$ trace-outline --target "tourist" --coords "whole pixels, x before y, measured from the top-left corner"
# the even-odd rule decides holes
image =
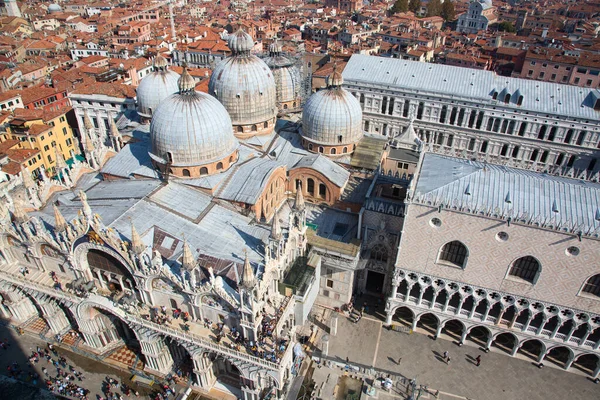
[[[476,366],[480,366],[481,360],[481,355],[478,355],[475,360],[476,362]]]

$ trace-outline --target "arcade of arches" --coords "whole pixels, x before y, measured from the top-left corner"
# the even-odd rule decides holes
[[[414,329],[422,329],[437,338],[443,334],[459,343],[472,342],[486,349],[497,348],[513,356],[521,354],[539,363],[547,361],[567,369],[573,367],[584,371],[596,379],[600,374],[600,356],[596,353],[600,348],[600,317],[563,309],[522,298],[461,284],[401,271],[392,289],[391,299],[387,309],[387,325],[399,323]]]

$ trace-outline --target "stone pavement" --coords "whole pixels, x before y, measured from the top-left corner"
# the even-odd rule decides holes
[[[49,371],[52,377],[55,376],[56,369],[49,364],[44,359],[39,362],[33,367],[29,367],[28,358],[32,351],[35,351],[36,347],[46,348],[46,342],[40,338],[27,333],[18,337],[14,330],[0,324],[0,338],[6,338],[11,344],[8,350],[0,350],[0,370],[2,374],[6,374],[6,366],[16,361],[25,372],[31,371],[39,377],[43,377],[42,368],[46,367]],[[57,346],[58,353],[67,359],[67,363],[74,366],[78,371],[83,372],[85,379],[81,382],[75,381],[76,384],[90,390],[89,399],[95,399],[99,396],[104,396],[101,391],[102,387],[102,383],[107,376],[122,381],[123,379],[128,380],[131,374],[111,367],[101,363],[67,351]],[[142,387],[137,388],[141,395],[138,399],[144,399],[149,397],[143,395],[149,391]],[[38,379],[38,387],[44,387],[42,379]],[[134,395],[130,398],[136,398]]]
[[[366,316],[357,324],[352,323],[345,315],[339,314],[337,336],[330,335],[329,344],[329,359],[344,363],[347,356],[351,364],[365,367],[374,367],[379,370],[402,375],[410,379],[416,378],[419,385],[427,385],[431,391],[441,390],[440,399],[503,400],[521,399],[532,400],[562,399],[577,400],[600,400],[600,387],[582,374],[568,372],[548,366],[542,369],[532,365],[531,361],[508,356],[493,349],[487,354],[474,347],[467,345],[460,347],[450,341],[441,339],[435,341],[425,334],[416,332],[412,334],[392,331],[382,326],[382,322]],[[380,390],[377,399],[404,398],[399,396],[387,395]],[[443,352],[448,350],[451,360],[448,366],[442,359]],[[474,360],[480,354],[482,358],[481,366],[476,368]],[[421,397],[423,400],[434,397],[424,393]]]

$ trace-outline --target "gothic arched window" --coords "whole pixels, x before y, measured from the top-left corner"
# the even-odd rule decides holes
[[[448,263],[460,268],[464,269],[465,268],[468,256],[468,249],[462,242],[458,241],[452,241],[445,244],[441,249],[439,254],[438,261]]]

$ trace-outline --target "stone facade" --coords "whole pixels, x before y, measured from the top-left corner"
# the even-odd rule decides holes
[[[595,378],[600,372],[600,359],[598,350],[600,346],[600,297],[581,291],[584,286],[599,270],[595,262],[600,256],[597,238],[585,237],[579,238],[575,235],[456,210],[409,202],[397,259],[391,295],[387,305],[387,324],[393,324],[395,319],[411,325],[413,329],[419,326],[431,331],[436,337],[444,332],[462,343],[470,339],[486,348],[495,345],[514,355],[519,351],[541,363],[545,358],[567,369],[575,362]],[[512,269],[521,257],[531,257],[539,262],[537,273],[524,279]],[[461,242],[466,250],[458,260],[444,254],[444,246],[455,241]]]
[[[374,85],[366,87],[364,83],[346,79],[344,86],[358,98],[363,109],[364,131],[392,137],[400,135],[414,115],[414,129],[421,140],[434,151],[447,152],[466,158],[476,158],[499,164],[509,164],[520,168],[538,171],[558,171],[586,179],[598,180],[597,148],[600,143],[599,119],[586,120],[536,112],[522,112],[504,103],[505,97],[500,93],[490,93],[490,102],[472,98],[451,98],[437,93],[421,93],[408,89],[404,90]]]

